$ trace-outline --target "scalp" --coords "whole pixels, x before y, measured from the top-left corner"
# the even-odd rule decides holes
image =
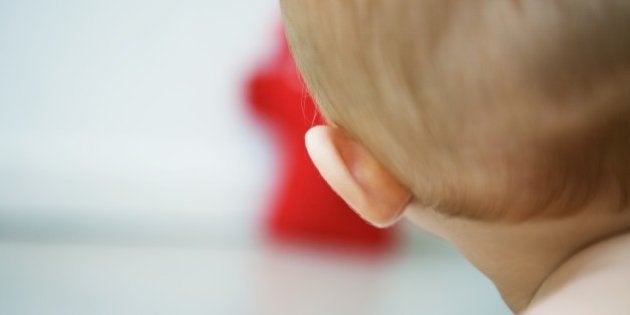
[[[522,219],[570,215],[605,191],[618,193],[619,207],[623,207],[628,193],[630,132],[630,1],[564,1],[364,0],[281,0],[289,40],[305,80],[327,119],[359,140],[426,204],[449,214],[484,219]]]

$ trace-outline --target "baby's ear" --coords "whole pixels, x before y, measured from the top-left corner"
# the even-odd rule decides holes
[[[404,186],[376,160],[370,152],[359,143],[348,136],[339,128],[328,126],[317,126],[309,130],[306,135],[306,146],[311,158],[321,174],[333,189],[365,220],[378,227],[386,227],[396,222],[402,214],[411,196],[410,191]]]

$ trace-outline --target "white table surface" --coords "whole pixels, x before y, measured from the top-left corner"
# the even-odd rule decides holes
[[[374,256],[337,251],[297,247],[260,245],[254,246],[133,246],[0,243],[0,313],[5,314],[262,314],[266,315],[321,314],[340,315],[449,314],[509,314],[491,283],[464,260],[440,242],[421,236],[410,247],[390,256]]]

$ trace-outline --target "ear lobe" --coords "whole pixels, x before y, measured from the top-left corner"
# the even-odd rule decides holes
[[[317,126],[308,131],[306,135],[306,146],[311,158],[321,174],[333,189],[364,219],[376,226],[383,227],[393,224],[399,219],[409,201],[411,193],[374,158],[372,154],[359,143],[349,137],[339,128],[328,126]]]

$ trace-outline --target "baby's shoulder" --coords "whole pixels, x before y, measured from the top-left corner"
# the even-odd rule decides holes
[[[628,314],[630,307],[630,267],[630,230],[616,236],[594,244],[586,248],[568,260],[550,276],[546,280],[531,304],[530,308],[524,313],[529,315],[552,314]]]

